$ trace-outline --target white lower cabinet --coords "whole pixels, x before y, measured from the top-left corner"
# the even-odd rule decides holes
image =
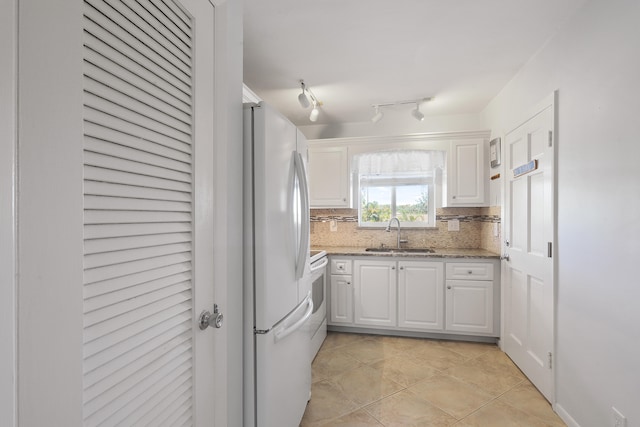
[[[431,331],[441,331],[443,327],[443,290],[444,270],[442,262],[402,261],[398,263],[398,327]]]
[[[353,311],[353,298],[352,265],[353,261],[351,259],[335,258],[331,257],[330,262],[330,284],[329,289],[330,297],[328,319],[328,324],[347,325],[352,325],[354,320]]]
[[[330,280],[330,317],[329,315],[330,324],[353,324],[353,292],[352,275],[331,275]]]
[[[499,316],[493,310],[499,307],[497,291],[499,287],[499,277],[494,279],[495,262],[491,260],[484,261],[464,262],[381,259],[363,259],[343,257],[332,261],[331,273],[329,325],[344,326],[366,329],[379,329],[471,335],[494,336],[499,329],[496,325],[496,320]]]
[[[483,334],[490,334],[494,332],[494,269],[492,263],[485,263],[466,262],[462,263],[446,263],[446,330],[450,331]]]
[[[354,264],[354,323],[358,325],[392,327],[397,326],[396,313],[396,302],[397,290],[396,261],[356,260]]]

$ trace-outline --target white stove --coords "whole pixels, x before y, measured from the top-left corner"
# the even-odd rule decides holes
[[[309,322],[312,333],[311,342],[311,360],[313,360],[327,335],[326,308],[326,266],[328,262],[328,258],[325,251],[317,251],[313,250],[310,252],[311,272],[312,290],[313,310]]]

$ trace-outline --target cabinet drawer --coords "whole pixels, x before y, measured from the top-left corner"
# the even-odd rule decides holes
[[[446,279],[449,280],[453,279],[460,280],[493,280],[493,264],[489,263],[446,263]]]
[[[331,259],[331,275],[339,275],[341,274],[350,275],[352,274],[352,261],[344,259]]]

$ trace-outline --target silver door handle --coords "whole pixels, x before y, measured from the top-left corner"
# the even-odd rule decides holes
[[[201,330],[205,330],[209,326],[217,328],[221,328],[223,323],[223,314],[219,312],[218,304],[214,304],[214,309],[213,314],[208,311],[203,311],[199,318],[199,326]]]
[[[510,261],[510,258],[508,254],[503,254],[500,258],[501,260]]]
[[[296,279],[300,279],[303,277],[306,264],[309,258],[310,221],[309,214],[309,203],[308,184],[306,178],[306,172],[302,156],[298,151],[293,151],[294,170],[298,178],[298,188],[299,188],[303,213],[302,214],[302,225],[300,230],[301,236],[298,251],[295,270]]]

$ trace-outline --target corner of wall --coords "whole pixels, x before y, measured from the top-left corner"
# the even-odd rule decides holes
[[[3,59],[0,63],[0,75],[5,76],[0,82],[0,194],[4,195],[0,199],[0,284],[0,344],[0,406],[0,425],[11,427],[17,425],[17,378],[16,337],[17,333],[16,308],[17,304],[16,273],[16,224],[15,207],[16,185],[17,109],[17,0],[9,0],[3,3],[3,10],[0,16],[0,55]]]

